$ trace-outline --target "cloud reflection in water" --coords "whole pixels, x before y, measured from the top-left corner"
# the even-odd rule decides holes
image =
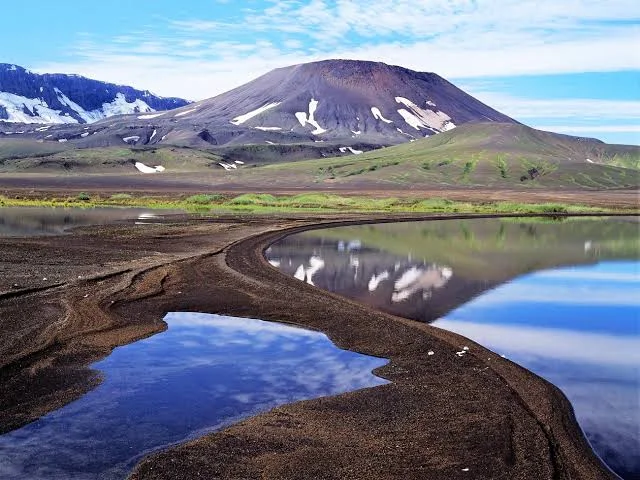
[[[93,366],[104,373],[105,382],[82,398],[20,429],[0,437],[0,477],[4,479],[96,479],[122,478],[141,456],[155,449],[196,436],[281,404],[345,392],[387,383],[370,372],[387,361],[337,349],[324,334],[264,321],[194,313],[169,313],[166,318],[169,328],[166,332],[116,350],[107,358]]]
[[[594,449],[612,469],[625,478],[637,478],[640,473],[640,459],[637,454],[640,449],[640,308],[640,261],[627,262],[604,262],[593,266],[567,268],[527,275],[493,290],[454,311],[432,325],[462,334],[501,354],[543,377],[562,389],[573,405],[578,420]]]

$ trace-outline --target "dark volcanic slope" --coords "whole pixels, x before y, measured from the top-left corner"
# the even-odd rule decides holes
[[[329,60],[277,69],[242,86],[213,98],[194,103],[170,112],[128,115],[95,123],[87,136],[80,137],[84,132],[76,127],[61,127],[41,135],[37,132],[24,132],[40,141],[70,141],[80,147],[120,145],[125,142],[136,146],[166,144],[208,148],[227,144],[310,143],[328,142],[363,150],[385,145],[397,144],[449,130],[460,124],[473,121],[517,122],[475,99],[434,73],[422,73],[381,63],[339,60]]]
[[[148,91],[137,90],[131,87],[112,84],[90,79],[77,75],[53,74],[38,75],[17,65],[0,63],[0,122],[36,123],[49,124],[89,123],[115,115],[149,112],[172,109],[186,105],[188,101],[177,98],[165,98],[157,96]]]
[[[192,121],[209,122],[213,125],[234,125],[271,131],[290,132],[316,139],[356,138],[381,144],[380,137],[397,142],[406,141],[410,135],[421,137],[450,129],[459,124],[471,121],[487,121],[514,122],[513,120],[483,104],[434,73],[422,73],[380,63],[339,60],[330,60],[277,69],[247,84],[211,99],[196,103],[188,109],[197,109],[184,116]]]

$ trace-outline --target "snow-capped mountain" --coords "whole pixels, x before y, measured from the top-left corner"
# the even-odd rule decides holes
[[[126,107],[137,111],[133,114],[95,123],[90,129],[70,125],[55,127],[44,133],[20,128],[25,137],[35,136],[39,142],[68,142],[80,148],[128,144],[138,146],[174,145],[201,148],[216,148],[252,144],[306,144],[316,158],[322,156],[359,154],[365,150],[407,142],[452,129],[461,124],[476,121],[517,122],[475,99],[434,73],[423,73],[375,62],[343,60],[328,60],[276,69],[242,86],[212,98],[196,102],[171,111],[149,112],[160,107],[142,92],[141,98],[125,95]],[[91,114],[74,113],[69,104],[80,101],[82,90],[74,97],[67,86],[61,87],[53,86],[44,99],[49,109],[65,109],[55,120],[64,120],[67,115],[79,121]],[[104,112],[105,103],[118,102],[115,89],[102,86],[100,92],[106,95],[82,106],[85,112]],[[34,93],[15,92],[29,98],[38,97],[38,87]],[[13,118],[27,114],[27,107],[13,114]],[[134,105],[135,101],[145,102],[150,109]],[[37,114],[42,118],[46,111],[44,106]],[[75,77],[66,80],[72,84]]]
[[[172,109],[189,104],[186,100],[175,98],[163,98],[146,91],[137,90],[131,87],[106,83],[76,75],[54,74],[36,74],[19,66],[8,64],[0,64],[0,122],[36,123],[41,124],[81,124],[92,123],[111,116],[125,114],[139,114]]]

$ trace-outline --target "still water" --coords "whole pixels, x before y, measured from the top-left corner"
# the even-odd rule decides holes
[[[640,225],[636,217],[575,219],[555,223],[545,219],[493,219],[386,224],[334,228],[292,235],[267,250],[267,257],[273,265],[303,281],[375,306],[379,309],[461,333],[544,377],[562,389],[572,403],[578,420],[593,448],[614,471],[624,478],[640,478],[640,295]]]
[[[51,208],[29,207],[1,207],[0,212],[0,237],[59,235],[72,228],[82,226],[110,224],[125,221],[148,223],[156,221],[163,215],[181,213],[176,210],[154,210],[138,208]]]
[[[5,480],[52,479],[68,480],[91,479],[122,479],[146,453],[195,437],[282,404],[384,384],[384,380],[371,374],[372,370],[386,364],[385,360],[338,349],[325,335],[311,331],[258,320],[194,313],[169,313],[165,319],[169,326],[166,332],[115,350],[109,357],[93,365],[105,378],[101,385],[78,400],[18,430],[0,436],[0,478]]]

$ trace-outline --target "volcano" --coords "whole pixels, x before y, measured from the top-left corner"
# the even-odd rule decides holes
[[[155,146],[170,145],[201,148],[216,148],[252,144],[307,144],[319,149],[323,143],[341,147],[349,154],[380,147],[408,142],[454,129],[459,125],[470,122],[518,122],[475,99],[435,73],[424,73],[376,62],[344,60],[328,60],[276,69],[246,84],[215,97],[164,112],[141,112],[114,117],[91,124],[88,128],[68,125],[47,129],[45,135],[33,130],[29,132],[45,142],[69,142],[80,148],[101,147],[127,144],[135,146]]]

